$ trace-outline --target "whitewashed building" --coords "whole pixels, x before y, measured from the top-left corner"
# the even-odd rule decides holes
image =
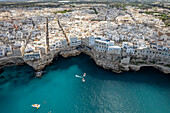
[[[102,52],[106,52],[108,48],[108,43],[105,41],[100,40],[96,39],[95,42],[95,47],[96,51]]]
[[[89,38],[89,46],[91,46],[95,44],[95,37],[91,36]]]
[[[117,54],[121,54],[121,47],[116,45],[112,46],[109,46],[108,49],[108,53]]]
[[[64,40],[50,40],[50,50],[54,50],[60,48],[65,48],[67,45],[67,40],[63,39]]]
[[[85,37],[85,44],[88,46],[93,46],[95,44],[95,40],[96,38],[92,36],[88,37]]]
[[[16,47],[18,48],[13,48],[12,55],[13,56],[21,56],[21,51],[20,47]]]
[[[36,52],[25,53],[24,55],[24,59],[25,61],[32,60],[36,60],[40,59],[40,55],[41,56],[39,51],[34,51]]]
[[[67,45],[67,40],[63,39],[62,41],[61,39],[62,47],[63,48],[65,48]]]
[[[81,45],[81,39],[79,39],[76,37],[69,37],[68,39],[71,47],[72,46],[77,46]]]
[[[5,53],[10,52],[12,52],[12,48],[11,45],[5,45],[4,47],[4,51]]]
[[[1,57],[5,56],[4,47],[5,46],[0,46],[0,57]]]
[[[96,51],[103,52],[105,52],[109,49],[107,48],[114,45],[114,41],[105,40],[101,40],[97,39],[95,41],[95,47]]]

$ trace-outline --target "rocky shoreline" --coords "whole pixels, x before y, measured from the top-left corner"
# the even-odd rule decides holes
[[[150,66],[160,70],[161,71],[166,74],[170,74],[170,69],[169,67],[157,64],[148,63],[140,64],[136,65],[131,63],[125,64],[121,63],[122,57],[119,55],[115,55],[107,53],[103,53],[95,51],[94,49],[90,50],[86,48],[82,47],[81,47],[78,49],[75,47],[71,48],[66,48],[61,50],[51,51],[47,54],[43,56],[42,57],[40,60],[26,61],[24,61],[22,57],[9,57],[0,59],[0,69],[1,69],[6,66],[15,65],[21,65],[25,63],[34,68],[35,71],[39,71],[43,70],[45,66],[49,65],[53,60],[53,59],[58,57],[58,55],[60,55],[65,58],[72,56],[75,56],[81,54],[79,53],[83,53],[89,56],[95,61],[96,65],[97,65],[105,69],[110,70],[113,72],[118,73],[120,73],[124,71],[131,71],[129,70],[139,71],[141,67],[145,67]]]

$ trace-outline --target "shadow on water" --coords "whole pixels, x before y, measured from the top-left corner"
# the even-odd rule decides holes
[[[88,77],[89,76],[92,77],[96,79],[103,80],[108,80],[125,82],[134,83],[142,83],[156,85],[164,87],[170,87],[170,76],[166,75],[158,70],[152,67],[142,67],[140,71],[136,72],[134,71],[124,72],[120,74],[113,73],[112,71],[106,70],[96,65],[93,59],[88,56],[84,54],[80,54],[79,56],[74,57],[64,58],[61,56],[58,57],[57,60],[55,58],[52,63],[44,69],[47,73],[51,71],[54,71],[59,69],[62,70],[66,70],[70,67],[74,65],[76,65],[82,72],[82,73],[86,72]],[[34,72],[33,68],[27,65],[24,65],[20,66],[11,66],[3,68],[3,71],[0,75],[0,85],[9,81],[16,85],[25,84],[26,84],[34,78]],[[44,77],[46,75],[45,73]]]
[[[14,66],[5,67],[4,66],[3,71],[0,75],[0,85],[1,85],[5,83],[10,82],[12,86],[13,85],[17,85],[19,86],[20,84],[24,84],[28,83],[32,78],[33,80],[34,75],[34,71],[33,68],[25,64],[26,65]]]
[[[140,83],[144,83],[148,84],[157,85],[165,87],[170,87],[170,76],[165,74],[164,73],[159,71],[159,70],[152,67],[143,67],[139,70],[141,71],[134,71],[124,72],[120,74],[113,73],[112,71],[103,69],[103,68],[96,65],[93,59],[83,53],[79,55],[80,56],[64,58],[61,56],[58,57],[56,61],[55,59],[52,64],[46,67],[45,69],[47,72],[52,71],[59,70],[57,69],[65,70],[72,66],[73,65],[77,65],[80,70],[81,68],[82,72],[86,72],[88,76],[88,73],[91,77],[95,77],[96,79],[105,80],[120,81],[125,82]]]

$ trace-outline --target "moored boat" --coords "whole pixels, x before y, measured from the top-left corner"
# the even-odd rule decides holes
[[[37,72],[35,73],[36,77],[41,77],[43,73],[43,71],[39,71],[41,72]]]
[[[84,73],[83,76],[84,78],[86,75],[86,73]]]
[[[83,77],[82,82],[85,82],[85,79]]]
[[[39,109],[40,105],[40,104],[34,104],[30,106],[35,107],[38,109]]]

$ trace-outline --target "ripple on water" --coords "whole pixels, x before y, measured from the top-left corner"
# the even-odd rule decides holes
[[[67,113],[111,113],[115,112],[136,113],[170,113],[170,76],[167,76],[157,70],[150,68],[142,68],[142,70],[138,72],[125,72],[121,74],[116,74],[98,67],[91,58],[82,54],[76,57],[72,57],[65,59],[60,57],[56,60],[49,66],[48,66],[43,70],[46,72],[41,79],[35,78],[33,77],[34,73],[32,68],[26,65],[22,66],[12,66],[4,68],[4,72],[0,74],[1,80],[5,82],[0,82],[0,113],[35,113],[47,113],[51,110],[52,112]],[[88,74],[85,78],[86,82],[82,83],[81,79],[74,76],[77,75],[81,75],[85,72]],[[30,105],[36,103],[41,104],[41,108],[37,110],[31,107]]]

